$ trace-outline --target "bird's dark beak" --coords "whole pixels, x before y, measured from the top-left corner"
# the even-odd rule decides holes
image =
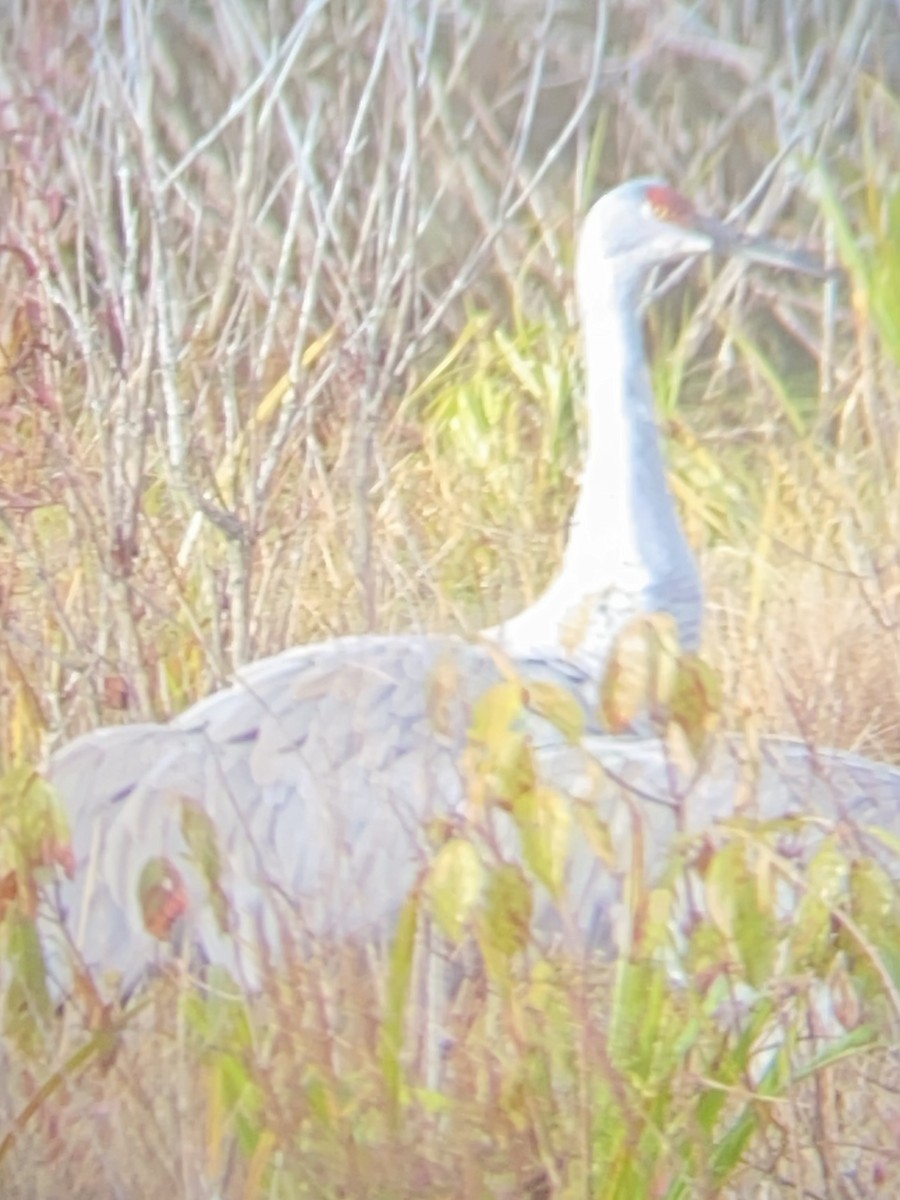
[[[798,271],[820,279],[829,279],[839,274],[838,269],[827,267],[811,253],[801,249],[795,249],[765,238],[748,234],[713,218],[697,216],[694,223],[695,227],[710,238],[714,252],[720,253],[775,267]]]

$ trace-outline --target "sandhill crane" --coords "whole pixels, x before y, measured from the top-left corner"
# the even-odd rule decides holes
[[[674,615],[684,647],[698,643],[702,600],[698,572],[668,491],[640,325],[639,298],[652,267],[716,250],[774,259],[778,251],[697,214],[692,205],[663,181],[640,178],[601,197],[586,218],[578,250],[577,283],[587,359],[588,454],[562,571],[533,607],[474,642],[454,636],[359,636],[296,648],[244,668],[235,684],[201,701],[170,722],[99,729],[55,753],[48,771],[70,819],[75,873],[55,885],[42,931],[49,973],[62,993],[70,986],[72,944],[91,972],[113,970],[126,991],[169,949],[165,935],[177,932],[204,957],[254,984],[259,944],[277,947],[284,919],[295,937],[374,936],[385,931],[432,855],[435,823],[467,819],[464,753],[474,705],[504,674],[507,655],[525,678],[554,679],[594,712],[598,679],[614,632],[636,612],[663,610]],[[593,799],[626,857],[633,804],[646,815],[650,861],[663,855],[677,828],[696,828],[732,811],[754,771],[764,816],[809,804],[827,816],[848,815],[882,824],[896,823],[900,771],[848,755],[772,739],[754,756],[739,740],[722,740],[694,780],[672,768],[665,744],[652,738],[591,737],[571,747],[545,721],[531,730],[546,775],[576,791],[603,766],[602,785]],[[569,873],[571,909],[588,942],[609,938],[618,880],[573,839]],[[145,884],[163,897],[150,916],[140,893]],[[500,843],[514,855],[516,838],[507,830]],[[807,265],[782,254],[785,265]]]

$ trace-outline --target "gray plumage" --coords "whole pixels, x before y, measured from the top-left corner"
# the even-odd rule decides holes
[[[137,887],[143,863],[152,856],[175,863],[190,896],[182,937],[252,987],[257,983],[259,945],[277,949],[280,919],[288,919],[292,937],[382,939],[432,856],[428,822],[465,813],[467,779],[461,764],[475,701],[502,677],[490,648],[450,637],[371,637],[341,639],[280,654],[247,668],[239,683],[197,704],[168,725],[136,725],[104,729],[75,741],[53,759],[51,777],[69,811],[78,868],[73,882],[61,881],[58,898],[88,966],[119,973],[126,990],[171,950],[145,930]],[[679,833],[703,830],[734,814],[736,800],[743,799],[746,812],[766,819],[798,811],[884,829],[897,825],[900,772],[851,754],[814,750],[790,740],[765,739],[755,759],[740,739],[721,738],[694,780],[673,765],[659,739],[591,736],[572,746],[547,723],[534,720],[532,734],[543,776],[575,797],[583,791],[601,820],[607,822],[623,873],[631,861],[632,801],[639,803],[650,874],[658,871]],[[600,862],[584,842],[572,836],[566,902],[584,946],[615,947],[621,913],[620,876]],[[214,829],[231,928],[220,930],[206,881],[183,834],[185,808],[205,813]],[[65,990],[67,951],[52,920],[44,934],[51,971]],[[522,858],[511,824],[497,812],[499,842],[513,862]],[[543,895],[536,926],[560,928],[548,896]],[[855,834],[872,854],[885,849],[865,831]]]

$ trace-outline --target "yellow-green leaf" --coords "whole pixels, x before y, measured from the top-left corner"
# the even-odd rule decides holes
[[[487,956],[492,952],[507,960],[526,946],[529,936],[533,903],[532,892],[527,880],[520,868],[512,864],[503,864],[490,873],[487,884],[482,920],[479,925],[479,937]]]
[[[402,1082],[401,1061],[404,1021],[412,976],[419,913],[418,898],[414,895],[408,899],[401,913],[391,948],[386,1006],[381,1032],[381,1058],[382,1070],[392,1102],[395,1106],[399,1100]]]
[[[555,898],[559,897],[563,887],[570,843],[572,819],[569,805],[559,793],[549,787],[539,786],[518,795],[513,804],[513,813],[521,839],[526,863]]]
[[[195,803],[183,799],[181,807],[181,829],[191,854],[209,889],[210,902],[220,928],[224,932],[228,931],[230,924],[230,915],[228,901],[222,886],[221,858],[215,824],[207,813]]]
[[[674,620],[669,614],[655,613],[636,618],[627,624],[618,636],[612,651],[600,692],[600,709],[604,723],[614,732],[621,732],[633,725],[638,717],[646,712],[657,718],[668,707],[675,689],[679,656],[677,631]]]
[[[523,690],[519,681],[505,680],[488,689],[478,700],[474,706],[471,728],[472,736],[480,743],[493,750],[507,738],[511,729],[521,716],[523,709]]]
[[[585,729],[585,712],[575,696],[568,689],[552,683],[538,680],[527,684],[527,707],[551,723],[571,743],[578,743],[583,736]]]
[[[669,706],[670,719],[682,729],[695,756],[699,756],[707,740],[718,724],[720,711],[720,687],[718,674],[696,654],[685,654],[679,659]]]
[[[485,868],[477,851],[473,845],[461,838],[454,838],[444,844],[435,857],[428,874],[425,891],[430,910],[440,929],[451,941],[458,942],[465,935],[477,907],[480,903],[485,883]]]

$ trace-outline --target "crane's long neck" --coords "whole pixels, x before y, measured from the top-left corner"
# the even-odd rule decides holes
[[[587,447],[580,494],[574,510],[562,567],[545,592],[525,611],[486,634],[498,638],[510,652],[530,660],[548,656],[572,660],[597,678],[601,674],[614,637],[628,620],[641,612],[667,611],[676,618],[682,647],[695,648],[699,639],[702,600],[698,573],[668,487],[642,333],[636,293],[642,281],[636,277],[621,277],[602,258],[598,268],[578,280],[587,371]]]
[[[645,571],[651,584],[678,569],[684,556],[690,557],[668,486],[637,302],[637,281],[618,279],[614,273],[601,270],[588,279],[579,279],[587,381],[587,451],[583,467],[581,491],[573,515],[563,568],[563,576],[578,562],[578,576],[584,577],[586,563],[597,585],[626,586],[628,570]]]

